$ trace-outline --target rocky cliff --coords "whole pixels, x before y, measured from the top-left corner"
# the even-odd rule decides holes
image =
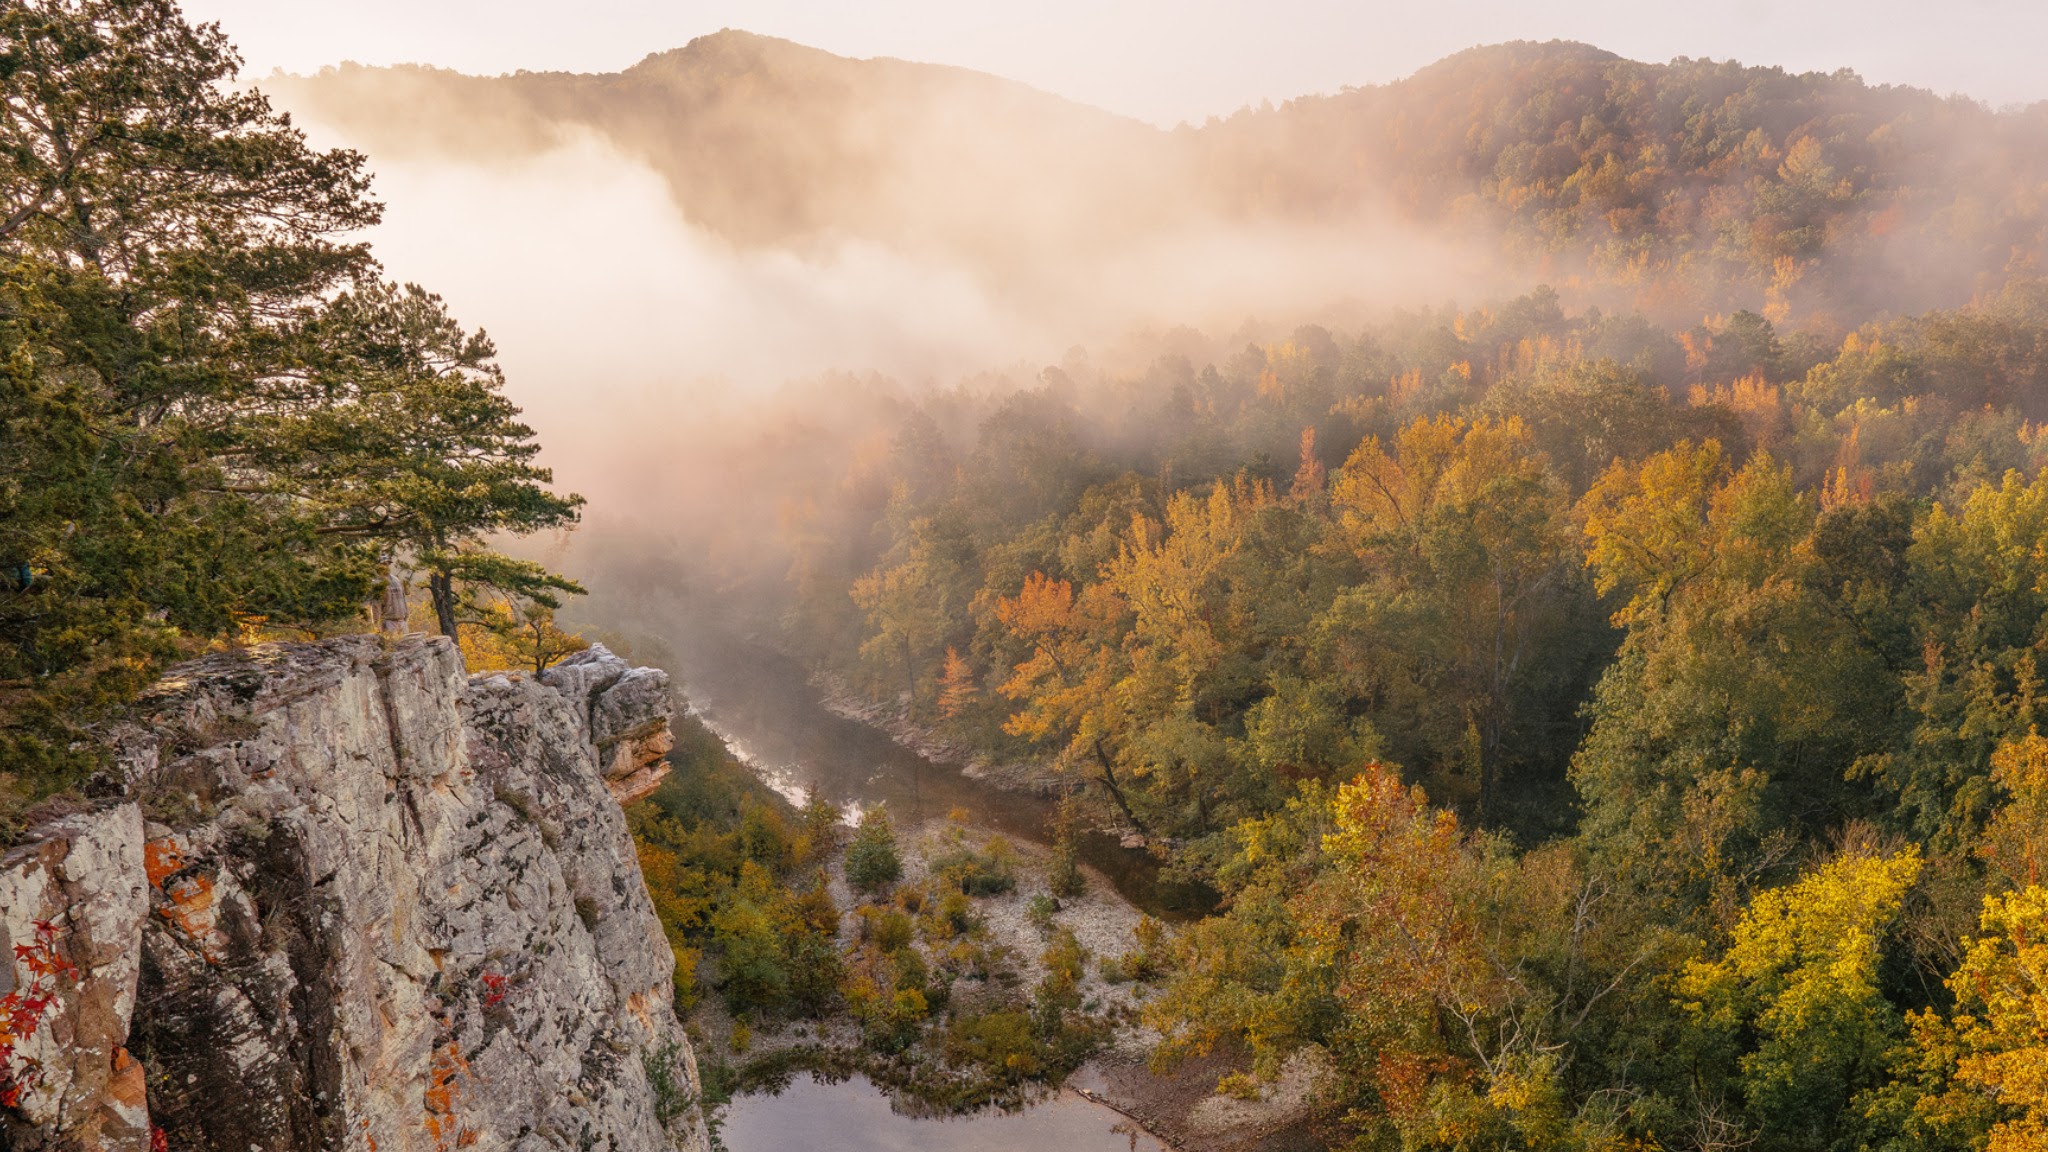
[[[350,637],[312,644],[264,646],[182,665],[145,701],[145,720],[117,737],[119,770],[92,807],[46,822],[0,860],[0,989],[0,1058],[5,1060],[2,1148],[134,1150],[301,1150],[603,1149],[625,1152],[706,1148],[694,1060],[672,1010],[672,958],[640,877],[618,798],[645,794],[665,770],[670,705],[665,677],[594,649],[541,676],[467,676],[448,642]]]

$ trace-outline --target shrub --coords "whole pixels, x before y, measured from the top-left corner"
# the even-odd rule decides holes
[[[862,977],[857,977],[855,983],[862,987],[850,989],[849,999],[854,1005],[868,1045],[885,1053],[900,1053],[916,1041],[922,1022],[929,1016],[930,1008],[922,991],[915,988],[880,989]]]
[[[1060,909],[1059,901],[1052,896],[1043,892],[1032,897],[1027,906],[1026,915],[1029,922],[1043,935],[1050,936],[1054,926],[1054,916]]]
[[[957,828],[950,833],[951,849],[933,859],[932,871],[966,896],[983,897],[1005,894],[1015,889],[1014,869],[1015,851],[1003,837],[992,838],[983,849],[977,850],[967,844]]]
[[[654,1100],[654,1110],[657,1121],[666,1127],[685,1117],[699,1102],[698,1094],[690,1087],[680,1044],[670,1042],[643,1052],[643,1066]]]
[[[944,1053],[948,1063],[979,1068],[997,1080],[1012,1083],[1038,1075],[1042,1068],[1041,1046],[1027,1013],[1013,1009],[978,1015],[960,1015],[947,1028]]]
[[[846,854],[845,863],[847,879],[854,887],[867,892],[878,892],[902,878],[902,866],[897,850],[894,830],[885,808],[878,806],[864,813]]]
[[[1236,1071],[1227,1074],[1219,1079],[1216,1090],[1219,1094],[1243,1101],[1258,1101],[1262,1094],[1260,1084],[1256,1078],[1242,1071]]]
[[[1061,926],[1041,959],[1048,971],[1036,990],[1037,1001],[1042,1012],[1057,1020],[1060,1012],[1079,1007],[1079,985],[1085,974],[1088,953],[1071,930]]]
[[[885,954],[893,954],[906,948],[914,936],[914,925],[909,916],[894,908],[870,906],[859,909],[861,939]]]
[[[1170,956],[1164,924],[1149,916],[1144,916],[1133,929],[1134,947],[1122,955],[1115,966],[1118,975],[1125,979],[1143,982],[1153,980],[1164,974],[1170,961]],[[1105,976],[1109,972],[1105,965]]]
[[[931,919],[945,937],[964,937],[981,927],[981,920],[975,919],[975,908],[959,892],[949,892],[938,903],[938,914]]]

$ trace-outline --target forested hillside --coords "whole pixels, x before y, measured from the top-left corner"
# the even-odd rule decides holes
[[[1283,233],[1368,267],[1375,236],[1415,234],[1478,269],[1452,305],[1417,287],[1394,306],[1153,325],[1046,365],[941,384],[845,374],[731,395],[664,424],[661,389],[633,401],[650,510],[593,546],[628,617],[632,574],[724,625],[758,629],[877,706],[989,759],[1042,767],[1073,792],[1060,819],[1126,832],[1221,902],[1134,965],[1162,1063],[1222,1052],[1238,1094],[1308,1067],[1314,1138],[1331,1148],[2041,1149],[2048,1134],[2048,738],[2037,732],[2048,631],[2048,105],[2008,112],[1855,79],[1690,60],[1646,65],[1567,43],[1475,49],[1400,81],[1164,132],[977,75],[721,33],[612,77],[341,69],[275,88],[379,150],[494,162],[590,133],[663,174],[684,217],[734,247],[808,258],[851,240],[953,261],[1004,291],[1080,300],[1106,268],[1172,249],[1179,269],[1229,283],[1251,243]],[[552,491],[484,340],[423,290],[390,284],[353,235],[377,219],[361,155],[315,149],[258,94],[231,87],[233,53],[162,0],[54,0],[0,8],[0,655],[0,818],[91,768],[89,732],[171,658],[265,634],[358,628],[384,568],[424,576],[442,629],[540,627],[568,580],[490,549],[497,536],[570,524],[580,501]],[[1007,1087],[1074,1006],[1087,958],[1065,948],[1034,1033],[1019,1003],[981,1037],[922,993],[911,920],[877,904],[848,985],[787,975],[829,973],[828,810],[803,833],[722,784],[641,823],[643,849],[681,952],[722,945],[724,986],[796,1017],[850,995],[893,1050],[949,1034]]]
[[[1006,292],[1049,292],[1173,245],[1194,246],[1227,234],[1254,248],[1311,235],[1322,246],[1353,244],[1360,281],[1378,264],[1398,263],[1415,282],[1436,282],[1392,241],[1429,236],[1471,291],[1550,282],[1574,302],[1629,307],[1671,322],[1743,309],[1840,333],[1878,314],[1959,305],[2043,252],[2048,168],[2048,106],[1997,113],[1967,99],[1866,83],[1852,73],[1804,74],[1702,59],[1640,64],[1579,43],[1518,43],[1468,50],[1394,83],[1298,100],[1168,132],[1105,114],[978,73],[886,59],[854,61],[778,40],[727,30],[610,75],[532,74],[479,78],[425,68],[342,68],[266,82],[280,98],[382,156],[519,157],[589,132],[661,172],[686,218],[741,245],[814,249],[859,239],[958,260]]]
[[[1339,1147],[2032,1147],[2039,1134],[2044,912],[2039,652],[2048,640],[2047,286],[2022,277],[1965,307],[1867,324],[1837,341],[1779,329],[1753,312],[1670,332],[1633,316],[1567,309],[1546,289],[1487,308],[1410,313],[1341,334],[1314,327],[1239,347],[1177,332],[1141,372],[1098,370],[1079,356],[1022,384],[991,376],[932,394],[834,378],[727,434],[733,532],[697,540],[681,575],[742,598],[789,574],[766,603],[792,645],[917,721],[990,757],[1056,764],[1103,822],[1144,833],[1172,867],[1225,893],[1220,913],[1186,930],[1152,1011],[1168,1059],[1222,1045],[1268,1076],[1305,1050],[1328,1057],[1318,1131]],[[773,517],[781,549],[764,558],[759,527]]]
[[[1882,311],[1910,312],[1959,303],[2001,278],[2014,258],[2038,257],[2047,238],[2039,195],[2048,174],[2048,105],[1997,113],[1971,101],[1908,88],[1868,85],[1852,72],[1795,74],[1710,59],[1641,64],[1585,45],[1515,43],[1462,52],[1394,84],[1296,100],[1274,111],[1245,112],[1187,135],[1201,159],[1201,181],[1241,212],[1331,218],[1383,196],[1408,219],[1457,230],[1499,230],[1507,254],[1552,283],[1607,287],[1599,296],[1667,318],[1749,307],[1775,320],[1850,327]]]

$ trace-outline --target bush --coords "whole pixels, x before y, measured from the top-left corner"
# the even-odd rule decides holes
[[[884,807],[878,806],[863,814],[845,858],[846,875],[850,884],[865,892],[878,892],[902,878],[902,866],[898,854],[893,827]]]
[[[1256,1078],[1242,1071],[1227,1073],[1219,1079],[1216,1090],[1219,1094],[1238,1100],[1251,1102],[1259,1100],[1262,1095],[1261,1086]]]
[[[930,915],[924,920],[926,940],[935,944],[958,937],[972,934],[981,926],[966,895],[956,891],[951,891],[942,896]]]
[[[1038,1075],[1042,1069],[1041,1046],[1028,1013],[1007,1009],[980,1015],[960,1015],[948,1026],[945,1042],[945,1056],[950,1063],[977,1067],[1000,1082],[1013,1083]]]
[[[1070,929],[1061,926],[1041,959],[1048,971],[1036,990],[1037,1001],[1042,1012],[1049,1013],[1051,1019],[1057,1020],[1061,1011],[1074,1009],[1080,1006],[1079,986],[1085,974],[1088,952]]]
[[[909,916],[894,908],[870,906],[859,909],[860,927],[860,938],[884,954],[893,954],[906,948],[913,938],[914,925]]]
[[[1142,982],[1154,980],[1164,974],[1170,961],[1170,954],[1164,925],[1150,916],[1144,916],[1133,930],[1134,948],[1124,953],[1115,965],[1117,975],[1123,979]]]
[[[1015,882],[1013,873],[1014,851],[1005,839],[996,836],[982,850],[976,851],[957,841],[955,848],[934,861],[932,869],[966,896],[983,897],[1005,894],[1015,889]]]
[[[879,1052],[900,1053],[916,1042],[923,1022],[930,1014],[930,1007],[922,990],[904,987],[890,988],[879,986],[865,975],[857,975],[850,986],[848,999],[861,1023],[866,1043]]]
[[[1043,935],[1050,936],[1054,926],[1054,916],[1060,909],[1059,901],[1052,896],[1043,892],[1032,897],[1027,906],[1026,915],[1029,922]]]

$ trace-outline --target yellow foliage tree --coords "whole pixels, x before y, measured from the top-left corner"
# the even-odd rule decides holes
[[[948,720],[958,719],[971,707],[979,695],[972,666],[955,648],[948,647],[941,677],[939,707],[942,717]]]
[[[1986,898],[1981,924],[1984,934],[1972,943],[1962,964],[1948,982],[1959,1003],[1954,1029],[1965,1053],[1957,1064],[1957,1079],[1992,1096],[2009,1116],[1992,1128],[1987,1152],[2037,1152],[2048,1147],[2048,888],[2032,885],[2020,890]]]
[[[2027,736],[2001,744],[1991,759],[1994,782],[2010,796],[1989,822],[1980,852],[1989,863],[2017,885],[2038,885],[2045,879],[2044,870],[2048,870],[2048,741],[2031,728]]]
[[[1715,962],[1692,961],[1681,973],[1676,992],[1710,1046],[1736,1057],[1738,1083],[1751,1114],[1778,1132],[1822,1136],[1839,1118],[1840,1100],[1873,1084],[1900,1022],[1877,984],[1881,944],[1923,866],[1917,849],[1910,847],[1890,856],[1852,851],[1809,873],[1791,885],[1758,893],[1743,915],[1723,956]]]

